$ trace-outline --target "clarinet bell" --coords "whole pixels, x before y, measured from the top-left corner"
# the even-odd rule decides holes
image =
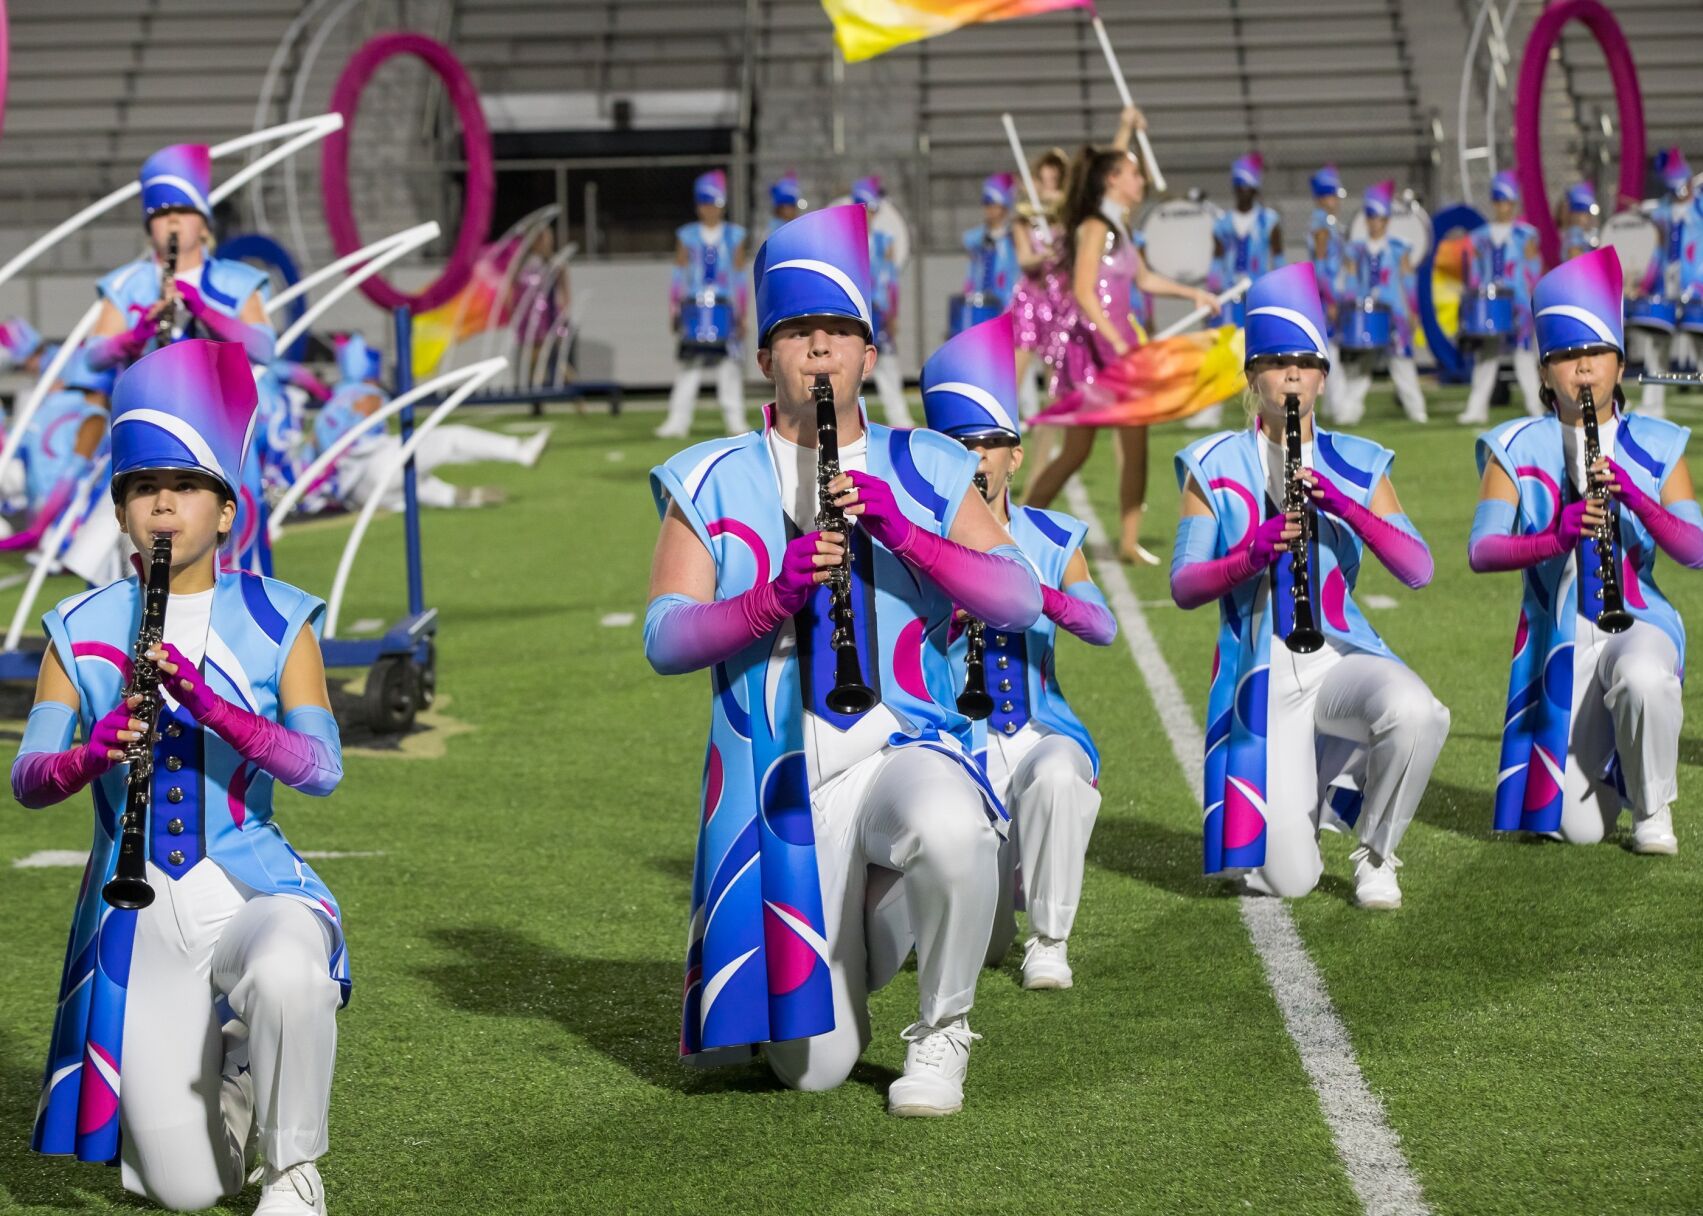
[[[1609,633],[1616,634],[1625,632],[1631,627],[1634,619],[1631,614],[1623,610],[1616,609],[1604,611],[1596,619],[1595,623],[1599,629]]]
[[[960,714],[973,720],[985,720],[991,715],[994,705],[992,696],[983,689],[967,688],[957,697],[956,708]]]
[[[141,910],[151,905],[156,895],[147,879],[116,875],[102,887],[102,897],[107,904],[114,908],[122,910]]]
[[[1324,644],[1323,634],[1316,628],[1298,625],[1290,631],[1285,640],[1288,649],[1294,653],[1309,654],[1318,651]]]
[[[873,690],[860,682],[854,683],[838,684],[830,691],[825,699],[828,708],[836,713],[849,716],[861,715],[874,708],[879,700]]]

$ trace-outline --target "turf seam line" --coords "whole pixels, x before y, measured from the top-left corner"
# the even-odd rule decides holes
[[[1338,1157],[1364,1210],[1371,1216],[1428,1216],[1429,1208],[1379,1098],[1370,1090],[1358,1065],[1349,1036],[1282,900],[1244,895],[1239,901],[1241,916],[1332,1136]],[[1086,490],[1074,477],[1064,487],[1069,510],[1087,525],[1086,544],[1099,582],[1120,625],[1121,634],[1151,696],[1175,758],[1198,802],[1204,781],[1204,737],[1121,566],[1113,555]]]

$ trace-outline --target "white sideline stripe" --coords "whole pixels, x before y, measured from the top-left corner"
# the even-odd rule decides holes
[[[605,627],[624,627],[633,624],[636,618],[634,613],[628,612],[616,612],[604,615],[600,620],[600,624]]]
[[[1428,1216],[1430,1210],[1379,1099],[1369,1088],[1357,1064],[1349,1035],[1330,1001],[1321,976],[1306,950],[1284,901],[1246,895],[1239,900],[1241,916],[1259,956],[1289,1034],[1316,1095],[1350,1183],[1368,1216]],[[1097,580],[1120,624],[1120,632],[1148,688],[1175,757],[1198,800],[1204,780],[1204,735],[1155,639],[1121,566],[1114,558],[1086,490],[1074,477],[1065,487],[1068,509],[1087,525],[1086,542]]]
[[[1383,595],[1373,594],[1363,597],[1357,597],[1359,602],[1363,607],[1378,610],[1391,610],[1399,607],[1399,601],[1392,597]]]

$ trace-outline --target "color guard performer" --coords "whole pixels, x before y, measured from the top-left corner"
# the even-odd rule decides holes
[[[744,335],[746,306],[743,271],[746,255],[746,229],[726,219],[727,181],[724,171],[714,170],[698,177],[693,185],[697,220],[679,227],[669,298],[670,329],[678,336],[677,370],[664,423],[655,433],[660,438],[684,438],[689,434],[704,367],[713,367],[717,397],[728,435],[746,430],[741,339]]]
[[[996,629],[1026,630],[1042,611],[1036,575],[971,484],[978,460],[954,441],[928,431],[887,429],[862,417],[857,390],[873,366],[866,209],[853,205],[811,211],[778,230],[754,261],[760,368],[776,387],[762,430],[689,448],[651,473],[662,523],[653,565],[645,632],[647,657],[660,674],[710,670],[713,696],[687,965],[682,1054],[715,1062],[763,1047],[772,1072],[789,1087],[816,1091],[843,1083],[870,1039],[867,992],[896,974],[910,947],[891,927],[908,921],[918,947],[919,1016],[906,1032],[906,1069],[887,1094],[894,1115],[948,1115],[960,1109],[972,1033],[967,1022],[998,902],[997,854],[1008,820],[959,736],[967,721],[934,697],[951,682],[942,637],[955,602]]]
[[[1396,184],[1391,180],[1368,187],[1363,197],[1368,237],[1349,242],[1345,252],[1338,322],[1341,346],[1344,352],[1343,387],[1338,399],[1338,424],[1355,426],[1363,417],[1376,354],[1386,350],[1389,376],[1400,406],[1411,421],[1424,422],[1428,417],[1414,356],[1415,310],[1411,296],[1414,273],[1408,244],[1388,232]]]
[[[218,541],[234,524],[236,477],[254,422],[256,391],[248,357],[235,345],[193,339],[145,355],[120,377],[113,398],[114,513],[145,554],[168,536],[169,582],[162,637],[144,656],[159,671],[163,706],[156,723],[148,702],[133,694],[142,578],[128,578],[65,600],[44,618],[49,641],[21,751],[11,770],[14,795],[28,808],[49,807],[92,785],[95,814],[93,850],[77,902],[33,1147],[40,1152],[122,1164],[124,1188],[172,1210],[207,1208],[240,1191],[259,1151],[265,1162],[258,1216],[296,1216],[327,1211],[316,1162],[325,1151],[338,1009],[348,996],[349,968],[338,906],[324,883],[289,845],[272,818],[275,781],[321,797],[342,778],[340,737],[330,709],[317,637],[324,604],[294,587],[250,574],[216,572]],[[152,799],[132,825],[127,754],[142,746],[153,753]],[[150,892],[109,907],[102,890],[121,868],[120,836]]]
[[[1498,334],[1494,326],[1482,325],[1480,333],[1470,334],[1464,324],[1462,331],[1474,347],[1474,362],[1467,405],[1457,419],[1461,424],[1482,425],[1488,422],[1491,397],[1495,389],[1504,346],[1511,345],[1513,366],[1528,416],[1539,417],[1546,412],[1540,400],[1530,295],[1543,268],[1536,227],[1516,218],[1520,200],[1518,184],[1511,171],[1498,172],[1491,184],[1492,220],[1471,232],[1463,267],[1463,288],[1470,297],[1507,296],[1511,301],[1512,331]]]
[[[1246,304],[1246,367],[1256,416],[1252,428],[1194,440],[1176,458],[1183,507],[1170,571],[1173,599],[1186,610],[1217,602],[1221,624],[1208,701],[1204,800],[1206,873],[1240,874],[1246,892],[1297,897],[1314,890],[1324,867],[1317,841],[1321,826],[1355,829],[1355,902],[1363,908],[1399,907],[1396,850],[1416,810],[1449,729],[1449,712],[1375,632],[1355,603],[1353,592],[1366,548],[1409,588],[1424,588],[1434,571],[1430,551],[1402,509],[1389,475],[1394,453],[1367,439],[1315,428],[1313,410],[1329,370],[1324,311],[1311,262],[1274,271],[1252,284]]]
[[[1682,691],[1686,637],[1681,618],[1653,579],[1658,550],[1685,567],[1703,569],[1703,521],[1683,454],[1690,429],[1625,410],[1619,382],[1624,368],[1622,271],[1616,252],[1605,247],[1564,263],[1538,281],[1534,301],[1546,417],[1508,422],[1480,436],[1476,455],[1483,481],[1468,554],[1475,572],[1521,570],[1522,595],[1495,796],[1494,827],[1551,834],[1573,843],[1597,843],[1613,832],[1623,808],[1632,812],[1632,852],[1669,855],[1678,851],[1672,816],[1683,714]]]
[[[1009,482],[1024,460],[1018,417],[1013,322],[1009,315],[978,325],[947,342],[922,368],[921,384],[928,427],[954,438],[979,457],[978,486],[996,520],[1007,529],[1040,576],[1043,614],[1026,632],[991,630],[978,621],[957,621],[952,657],[960,708],[974,717],[972,751],[983,756],[989,781],[1011,815],[1011,834],[1000,850],[1001,899],[988,952],[990,966],[1003,960],[1018,932],[1015,916],[1018,869],[1031,934],[1025,945],[1022,983],[1026,989],[1059,989],[1073,986],[1066,944],[1080,902],[1088,844],[1100,803],[1098,753],[1090,736],[1065,699],[1055,669],[1054,646],[1061,628],[1098,647],[1112,643],[1118,623],[1093,580],[1081,546],[1088,526],[1067,514],[1010,505]]]

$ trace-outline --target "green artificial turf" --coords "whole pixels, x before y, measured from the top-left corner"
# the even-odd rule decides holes
[[[344,784],[329,801],[281,794],[278,819],[298,849],[384,853],[316,862],[344,906],[357,985],[341,1033],[326,1181],[333,1213],[1353,1212],[1359,1209],[1232,900],[1200,876],[1199,814],[1127,649],[1061,645],[1061,680],[1105,751],[1101,812],[1071,953],[1078,987],[1063,993],[1022,993],[1013,958],[980,986],[966,1113],[944,1121],[899,1121],[883,1112],[916,1003],[911,972],[873,998],[874,1044],[850,1083],[825,1095],[781,1091],[759,1065],[697,1073],[677,1064],[678,1003],[708,681],[654,676],[641,654],[644,589],[657,522],[643,474],[674,447],[650,437],[654,412],[559,417],[554,445],[536,470],[476,466],[456,478],[507,487],[507,506],[425,517],[427,599],[440,610],[440,706],[407,754],[349,753]],[[1682,1211],[1703,1208],[1698,1119],[1698,848],[1688,809],[1700,746],[1683,747],[1678,859],[1490,841],[1486,828],[1516,591],[1510,577],[1473,579],[1463,562],[1474,483],[1470,438],[1440,409],[1430,429],[1376,421],[1367,432],[1398,447],[1397,487],[1439,556],[1436,584],[1414,594],[1372,569],[1361,588],[1399,602],[1370,616],[1454,712],[1454,732],[1403,856],[1407,907],[1388,915],[1348,907],[1347,842],[1329,839],[1326,883],[1295,915],[1436,1212]],[[113,1171],[26,1151],[77,870],[10,868],[17,856],[87,845],[88,805],[83,798],[49,812],[0,810],[0,911],[11,963],[0,986],[0,1212],[136,1212]],[[1215,622],[1168,607],[1162,570],[1130,574],[1166,656],[1199,711]],[[401,526],[391,517],[374,525],[344,613],[345,625],[401,612]],[[323,594],[347,526],[323,524],[287,537],[277,549],[280,575]],[[1167,465],[1185,431],[1156,431],[1151,543],[1166,556],[1176,508]],[[1115,518],[1110,444],[1087,474],[1103,522]],[[1670,569],[1665,587],[1688,616],[1703,590]],[[20,718],[28,694],[13,693],[3,717]],[[254,1189],[219,1211],[250,1212]]]

